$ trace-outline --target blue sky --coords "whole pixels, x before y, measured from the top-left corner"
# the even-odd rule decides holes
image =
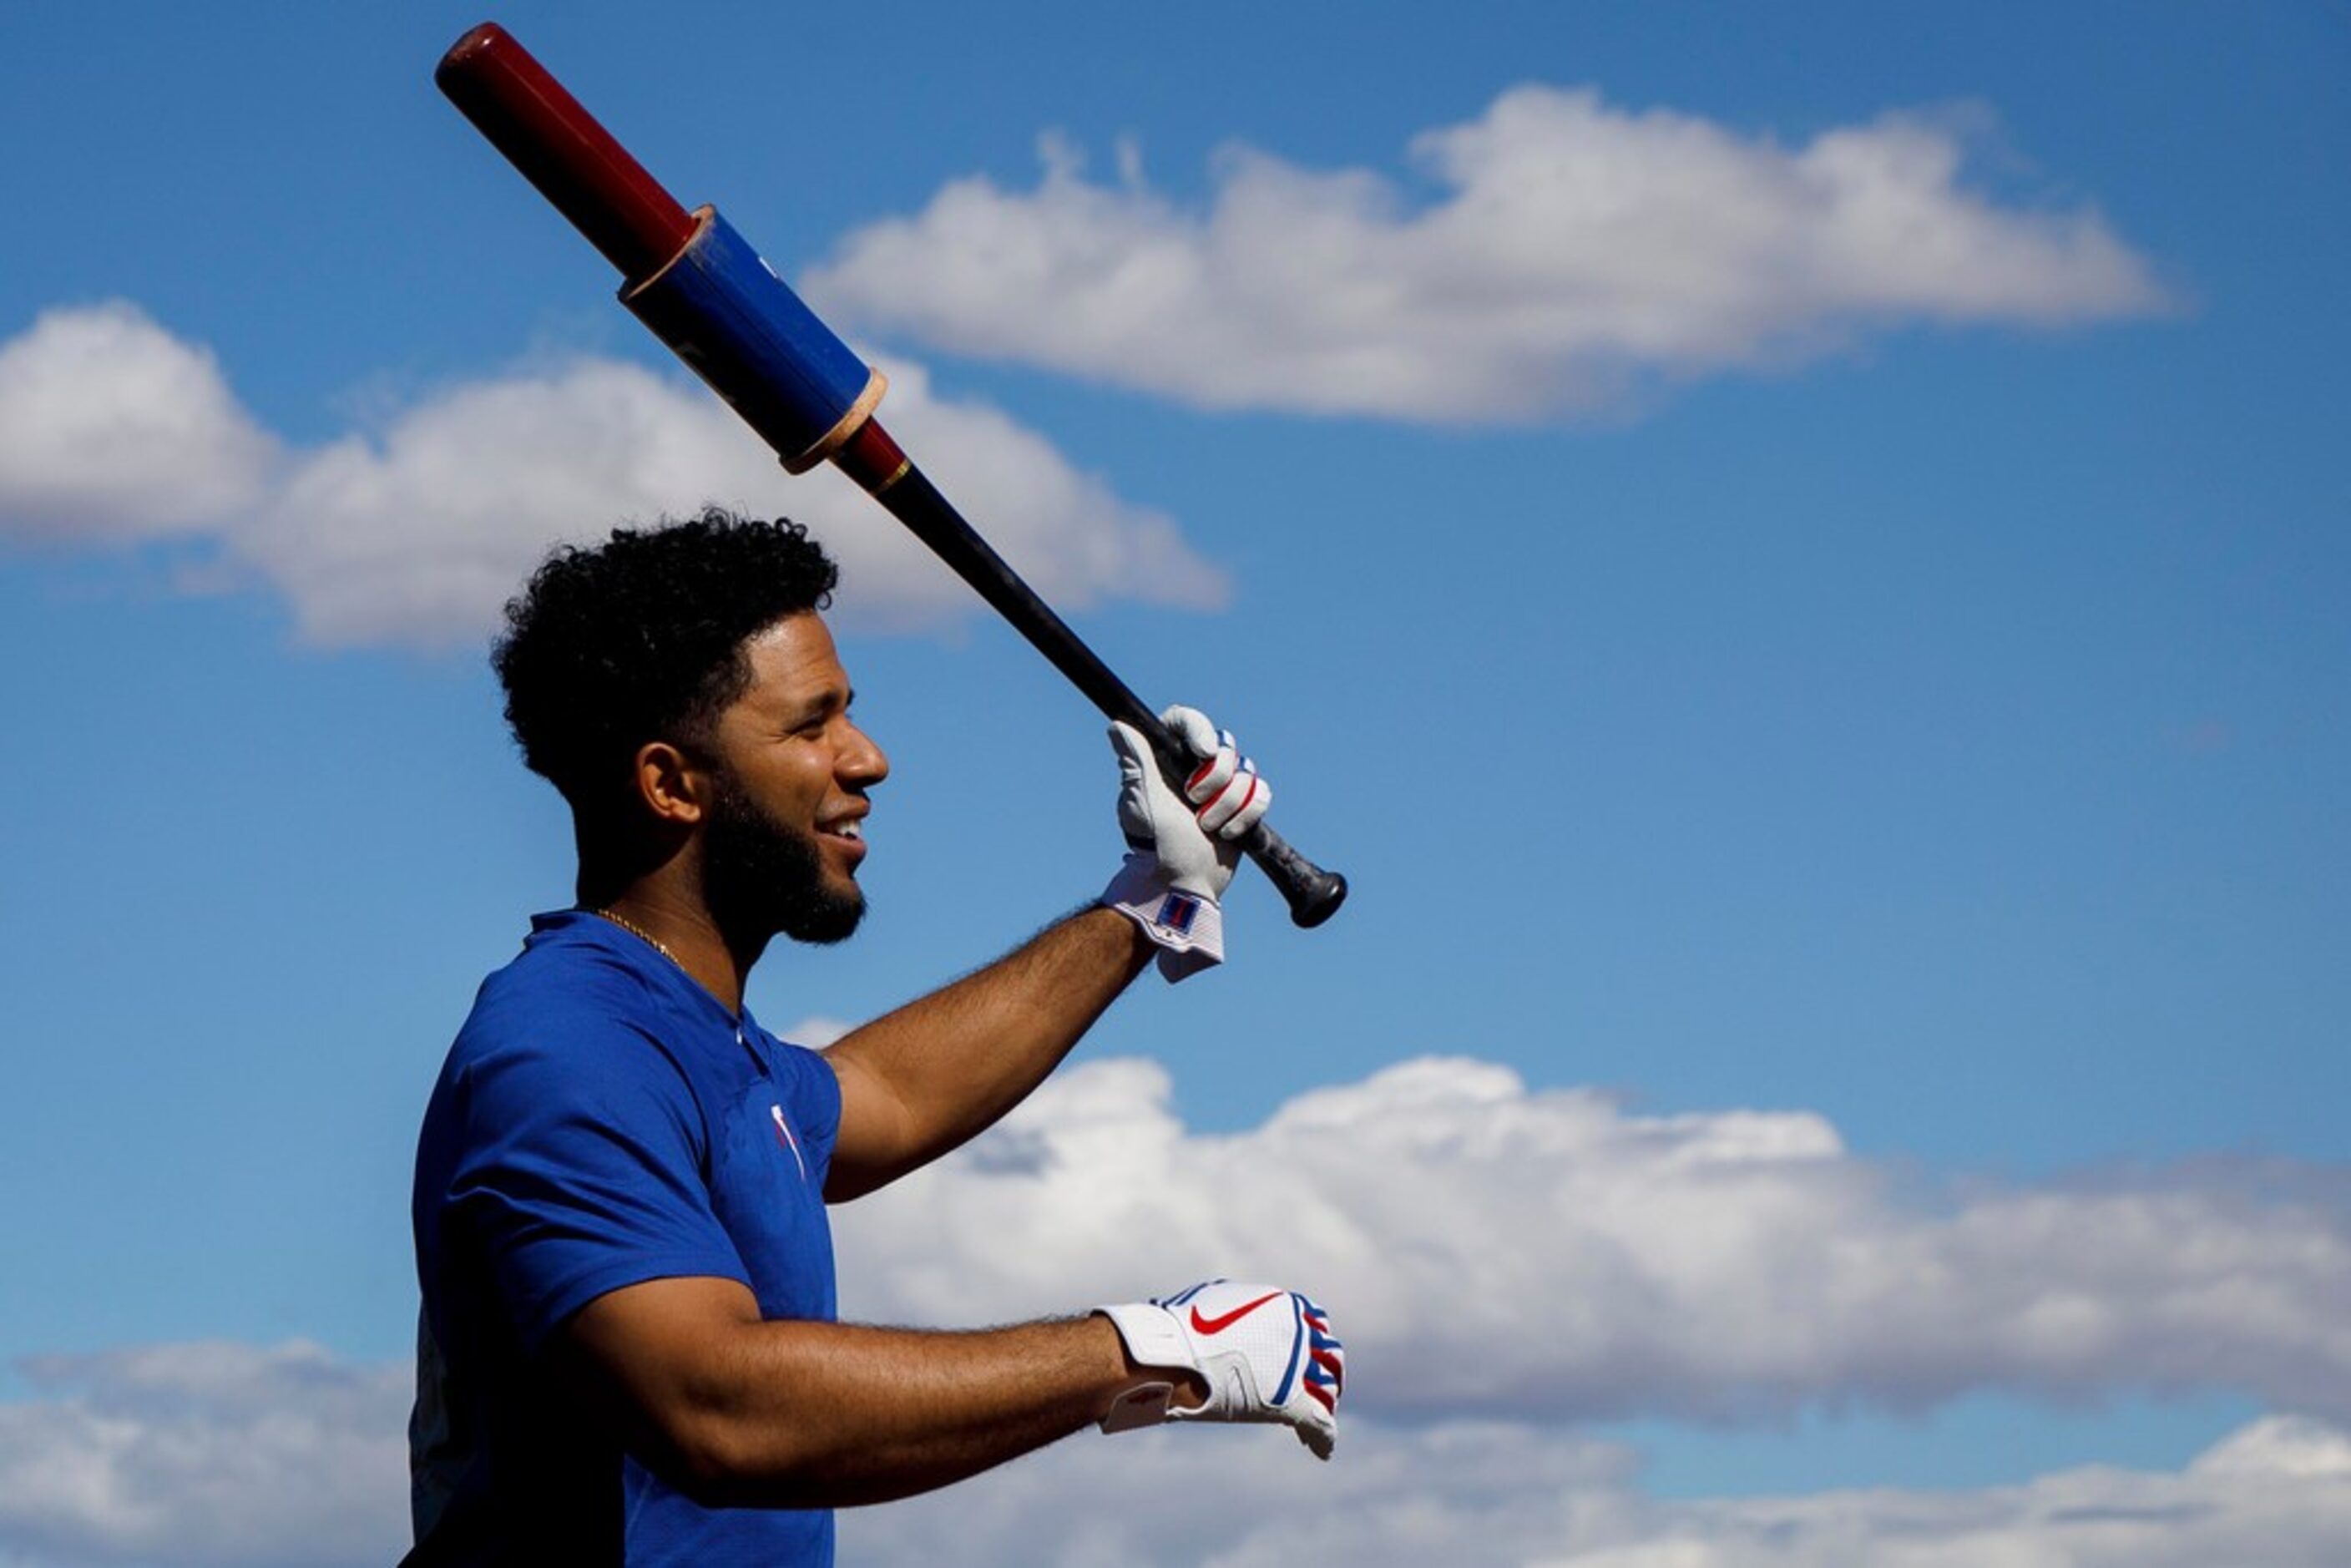
[[[2343,1512],[2246,1511],[2238,1477],[2351,1469],[2351,1363],[2328,1323],[2349,1292],[2351,549],[2345,446],[2351,17],[2342,7],[1719,5],[1189,7],[1144,19],[1099,6],[900,7],[883,19],[757,5],[448,7],[17,6],[0,30],[0,658],[7,671],[0,973],[15,1088],[0,1103],[0,1563],[365,1559],[397,1519],[399,1380],[414,1316],[405,1189],[415,1118],[474,985],[569,887],[567,824],[511,755],[481,653],[496,601],[549,542],[711,499],[809,517],[849,566],[839,617],[862,714],[896,764],[872,823],[873,919],[844,949],[774,955],[750,996],[771,1026],[858,1019],[973,965],[1097,889],[1117,858],[1100,724],[1038,659],[834,486],[786,479],[610,300],[614,278],[432,89],[439,52],[486,13],[506,22],[688,204],[710,199],[893,374],[884,421],[1148,699],[1196,701],[1240,731],[1277,785],[1280,827],[1357,889],[1332,926],[1297,934],[1261,885],[1236,888],[1226,971],[1123,1003],[1021,1136],[1093,1177],[990,1208],[986,1169],[943,1170],[921,1204],[1022,1220],[1013,1241],[943,1239],[969,1291],[935,1294],[914,1200],[840,1217],[874,1313],[967,1322],[1248,1266],[1305,1277],[1364,1348],[1357,1480],[1404,1464],[1510,1562],[1698,1541],[1721,1563],[1769,1562],[1739,1500],[1768,1493],[1823,1529],[1876,1527],[1847,1488],[1922,1488],[2097,1562],[2053,1517],[2102,1463],[2223,1521],[2198,1550],[2341,1555]],[[350,1447],[348,1527],[240,1510],[235,1479],[75,1446],[93,1411],[219,1443],[287,1408]],[[925,1529],[1061,1487],[1144,1488],[1161,1464],[1211,1486],[1243,1450],[1181,1433],[1105,1456],[1088,1447],[858,1528],[872,1561],[918,1555]],[[1150,1127],[1225,1221],[1151,1207],[1100,1248],[1101,1126]],[[1419,1447],[1502,1429],[1530,1459],[1525,1495],[1489,1496]],[[1553,1490],[1646,1521],[1620,1542],[1523,1511]],[[1511,1349],[1444,1325],[1448,1288],[1491,1296]],[[68,1507],[35,1458],[63,1453],[105,1481]],[[183,1511],[141,1523],[103,1500],[149,1484]],[[1255,1222],[1290,1183],[1323,1230]],[[1459,1371],[1489,1356],[1523,1398]]]

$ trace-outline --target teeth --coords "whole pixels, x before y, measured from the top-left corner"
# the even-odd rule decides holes
[[[854,840],[862,840],[862,829],[859,823],[852,821],[837,824],[831,830],[835,835]]]

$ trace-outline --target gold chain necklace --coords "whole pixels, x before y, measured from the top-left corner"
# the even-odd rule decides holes
[[[600,907],[590,912],[616,925],[649,944],[672,963],[683,970],[684,967],[673,951],[656,936],[610,907]]]

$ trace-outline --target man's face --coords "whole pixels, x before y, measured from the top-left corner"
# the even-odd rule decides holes
[[[828,629],[816,613],[789,616],[746,643],[752,680],[743,695],[721,715],[716,727],[716,792],[703,845],[705,896],[724,925],[765,936],[778,931],[806,943],[837,942],[852,933],[865,907],[854,873],[867,849],[862,837],[867,789],[887,775],[887,758],[848,716],[852,692]]]

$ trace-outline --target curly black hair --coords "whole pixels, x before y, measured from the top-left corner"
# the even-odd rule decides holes
[[[787,615],[826,608],[839,575],[834,562],[798,523],[751,519],[713,506],[694,517],[645,529],[616,529],[602,545],[557,548],[505,610],[507,629],[493,651],[492,664],[507,693],[506,716],[527,764],[580,808],[616,783],[638,747],[654,738],[700,747],[717,716],[744,692],[751,676],[742,644]]]

